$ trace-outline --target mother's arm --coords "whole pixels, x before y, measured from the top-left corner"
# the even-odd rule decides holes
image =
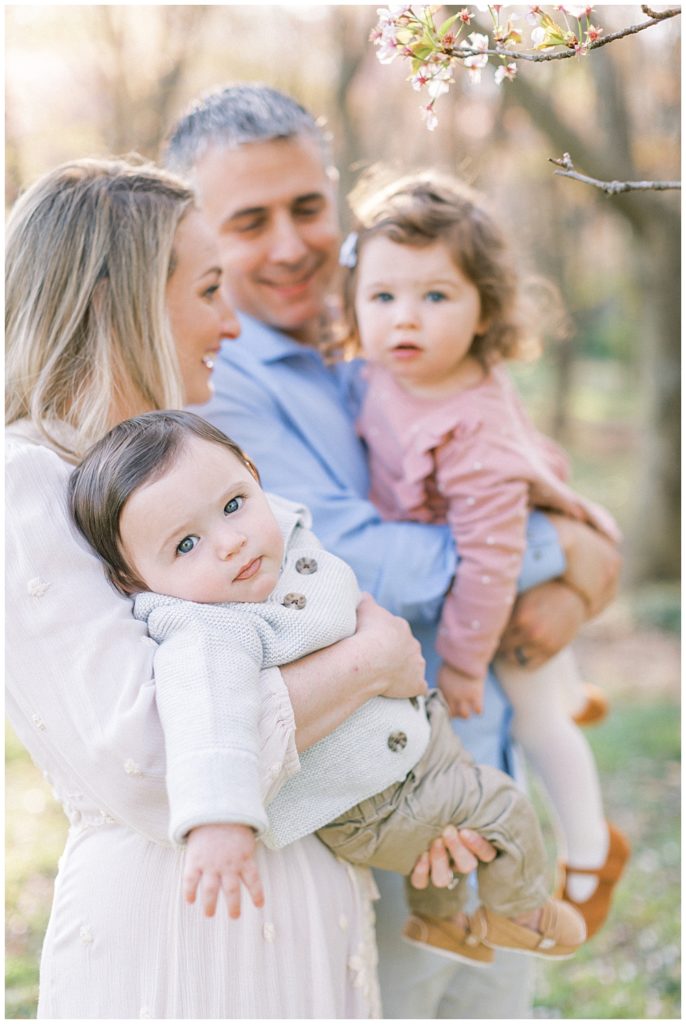
[[[419,643],[413,636],[406,621],[391,614],[379,606],[369,595],[365,595],[359,605],[357,630],[355,635],[281,668],[295,716],[297,749],[303,751],[330,733],[368,700],[376,696],[403,698],[424,695],[427,691],[424,675],[425,666]]]
[[[157,842],[168,842],[169,815],[165,783],[165,751],[152,669],[156,646],[147,635],[143,624],[132,618],[130,601],[117,595],[106,581],[100,564],[71,526],[64,497],[70,468],[53,452],[42,446],[8,440],[9,455],[6,475],[7,539],[7,712],[21,740],[50,779],[72,820],[114,818]],[[277,670],[264,673],[266,695],[276,722],[264,758],[268,770],[262,788],[297,769],[293,729],[302,750],[329,732],[370,697],[380,694],[407,696],[424,691],[423,660],[406,624],[366,601],[361,608],[359,631],[339,648],[322,651],[288,667],[295,719]]]

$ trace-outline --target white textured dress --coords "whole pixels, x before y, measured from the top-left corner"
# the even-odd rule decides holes
[[[240,921],[230,921],[221,908],[213,920],[182,900],[181,879],[184,850],[169,842],[163,739],[156,708],[152,664],[155,645],[131,614],[131,602],[117,596],[106,580],[99,562],[72,528],[66,509],[65,488],[71,467],[37,439],[31,428],[20,425],[7,430],[6,515],[7,712],[16,732],[53,787],[69,818],[70,830],[56,881],[54,901],[42,956],[38,1017],[57,1019],[108,1019],[363,1018],[379,1016],[371,875],[337,860],[314,836],[277,851],[258,848],[258,863],[265,890],[265,908],[257,911],[244,894]],[[261,674],[263,716],[262,786],[266,801],[298,767],[292,710],[280,673],[273,668]]]

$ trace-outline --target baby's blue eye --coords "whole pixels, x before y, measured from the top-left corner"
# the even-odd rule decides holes
[[[177,546],[176,550],[178,554],[186,554],[193,550],[200,539],[195,535],[189,535],[182,540]]]
[[[374,294],[373,299],[378,302],[385,303],[392,301],[393,297],[392,293],[388,292],[379,292]]]
[[[237,496],[228,501],[224,508],[225,515],[229,515],[235,512],[242,506],[244,502],[244,498],[241,496]]]
[[[440,302],[445,300],[446,296],[444,292],[436,290],[432,290],[426,293],[426,298],[431,302]]]

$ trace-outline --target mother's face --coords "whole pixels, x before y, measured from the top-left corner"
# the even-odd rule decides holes
[[[222,272],[219,257],[217,237],[200,211],[193,209],[183,217],[177,229],[174,242],[175,266],[166,288],[167,310],[174,339],[187,403],[200,406],[210,400],[212,393],[212,371],[223,338],[237,336],[239,332],[238,322],[222,288]]]

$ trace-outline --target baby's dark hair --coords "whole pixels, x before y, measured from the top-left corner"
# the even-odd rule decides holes
[[[483,332],[475,336],[470,353],[486,368],[499,359],[527,357],[538,352],[537,338],[532,330],[514,254],[494,214],[490,212],[485,198],[458,179],[436,172],[428,172],[403,177],[378,187],[378,174],[365,177],[348,197],[356,222],[353,229],[357,234],[354,257],[344,285],[344,302],[347,322],[354,348],[357,331],[354,314],[354,297],[356,285],[356,265],[366,242],[373,237],[382,235],[400,244],[421,248],[440,240],[445,243],[455,264],[479,291],[481,314],[487,326]]]
[[[148,589],[124,557],[121,548],[120,519],[125,503],[138,488],[159,478],[166,472],[192,436],[226,448],[234,454],[259,482],[259,473],[253,462],[236,443],[201,417],[188,411],[150,411],[119,423],[91,448],[71,475],[68,488],[69,509],[76,526],[104,563],[108,578],[119,591],[127,595]]]

